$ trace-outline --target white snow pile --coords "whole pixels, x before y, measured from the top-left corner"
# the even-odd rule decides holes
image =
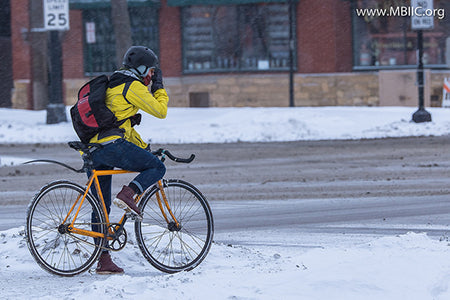
[[[144,113],[141,124],[136,128],[144,139],[157,143],[210,143],[243,142],[263,142],[309,140],[378,138],[389,137],[443,135],[450,133],[450,109],[442,108],[426,108],[432,114],[432,122],[422,123],[416,123],[411,121],[413,114],[418,108],[406,107],[316,107],[274,108],[247,108],[169,108],[166,119],[158,119]],[[70,121],[70,116],[67,109],[67,122],[51,125],[46,125],[46,111],[36,111],[0,109],[0,143],[64,143],[77,138]]]
[[[3,299],[196,299],[378,299],[450,299],[450,265],[448,240],[442,237],[440,241],[431,239],[424,234],[410,233],[404,235],[384,237],[351,245],[340,242],[320,246],[302,245],[301,239],[293,238],[287,232],[283,234],[283,242],[277,245],[265,244],[250,246],[241,246],[218,243],[213,244],[209,254],[203,263],[192,271],[168,275],[155,270],[141,254],[137,245],[132,240],[120,253],[113,253],[115,262],[126,269],[124,275],[99,276],[92,271],[70,278],[56,276],[45,272],[35,263],[27,248],[22,227],[0,232],[0,292]],[[266,240],[269,234],[276,237],[276,233],[256,232],[252,240]],[[314,236],[318,240],[324,237]]]

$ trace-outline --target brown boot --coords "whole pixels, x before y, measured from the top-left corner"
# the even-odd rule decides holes
[[[127,186],[123,186],[122,190],[119,192],[114,200],[114,204],[123,209],[126,210],[130,211],[135,214],[141,217],[141,213],[135,202],[134,198],[133,198],[135,193],[131,187]]]
[[[109,252],[102,252],[102,253],[98,261],[98,264],[96,269],[96,273],[99,274],[103,275],[114,274],[120,274],[124,273],[124,270],[116,265],[112,260],[110,255]]]

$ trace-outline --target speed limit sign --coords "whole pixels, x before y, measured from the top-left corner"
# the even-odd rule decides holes
[[[46,30],[69,30],[69,0],[43,0],[44,14],[44,26]]]

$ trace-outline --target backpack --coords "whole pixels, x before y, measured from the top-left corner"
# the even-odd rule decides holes
[[[109,82],[107,75],[101,75],[91,80],[81,87],[78,93],[78,101],[70,110],[70,112],[74,129],[82,143],[89,143],[90,139],[102,130],[119,127],[120,123],[117,122],[117,119],[111,110],[105,105],[106,92]]]

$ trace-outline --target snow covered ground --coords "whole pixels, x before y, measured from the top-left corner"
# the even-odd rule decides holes
[[[412,115],[418,108],[392,107],[299,107],[295,108],[169,108],[167,118],[162,120],[148,115],[143,115],[143,120],[138,129],[144,139],[160,143],[206,143],[247,142],[263,142],[309,140],[379,138],[388,137],[441,135],[450,133],[450,109],[438,108],[426,108],[432,115],[433,122],[417,124],[411,121]],[[77,138],[70,122],[53,125],[46,125],[46,111],[35,111],[0,109],[0,143],[63,143]],[[71,120],[68,112],[67,119]]]
[[[116,263],[125,268],[125,275],[108,276],[86,273],[70,278],[62,278],[47,273],[40,269],[29,253],[23,238],[23,228],[14,228],[0,233],[0,293],[3,299],[196,299],[387,299],[450,299],[450,272],[449,245],[447,240],[440,241],[431,239],[424,234],[411,233],[399,236],[379,237],[369,241],[363,241],[357,236],[346,236],[336,237],[317,235],[306,236],[286,231],[233,233],[234,236],[246,237],[255,244],[243,246],[237,245],[214,244],[206,260],[193,271],[169,275],[157,271],[142,256],[137,245],[129,243],[121,252],[112,254]]]
[[[130,243],[120,252],[113,255],[115,261],[127,271],[121,276],[103,276],[87,273],[71,278],[62,278],[46,273],[35,262],[29,253],[23,238],[23,227],[0,231],[0,294],[3,299],[243,299],[450,299],[450,250],[448,237],[430,238],[424,233],[410,233],[398,236],[342,235],[303,233],[286,229],[280,230],[224,233],[215,236],[217,241],[232,240],[237,242],[230,244],[214,243],[205,261],[193,271],[169,275],[158,272],[146,261],[133,241],[133,229],[129,228]],[[217,143],[243,141],[276,141],[375,138],[410,136],[446,135],[450,133],[450,109],[434,108],[426,109],[432,114],[433,122],[418,124],[409,121],[416,108],[384,107],[323,107],[319,108],[211,108],[205,109],[171,108],[165,121],[145,116],[139,130],[145,138],[157,143]],[[0,109],[0,143],[60,143],[77,138],[69,123],[45,125],[45,111],[31,111]],[[0,152],[1,165],[14,165],[22,162],[16,158],[2,156]]]

